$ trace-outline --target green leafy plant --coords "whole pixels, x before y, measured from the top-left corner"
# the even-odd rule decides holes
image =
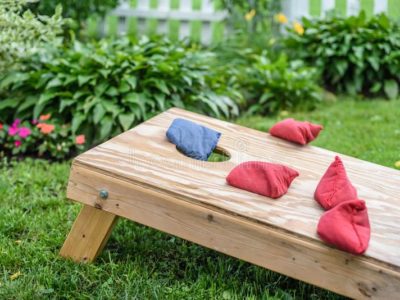
[[[26,9],[27,4],[37,1],[33,0],[2,0],[0,3],[0,74],[11,67],[15,67],[21,59],[28,57],[41,50],[46,43],[58,44],[62,41],[58,36],[62,31],[64,21],[61,16],[62,11],[60,7],[55,8],[55,15],[53,9],[52,16],[38,16]]]
[[[302,35],[290,29],[285,43],[295,57],[317,66],[320,70],[324,84],[331,90],[353,94],[360,93],[370,96],[384,94],[389,98],[397,98],[399,94],[400,74],[400,29],[398,25],[383,14],[377,15],[368,19],[363,11],[359,15],[346,18],[334,17],[313,20],[303,19],[305,31]]]
[[[183,44],[172,44],[167,39],[151,40],[145,38],[134,44],[128,40],[103,41],[86,44],[75,42],[73,47],[46,53],[46,55],[37,55],[26,61],[24,71],[9,72],[0,82],[0,94],[3,100],[0,101],[0,114],[3,122],[10,122],[12,118],[35,119],[43,112],[48,112],[65,124],[71,124],[72,134],[83,133],[88,137],[89,144],[102,141],[139,123],[157,113],[174,106],[197,111],[219,117],[230,117],[238,114],[237,106],[233,100],[240,101],[242,96],[234,89],[228,86],[229,73],[219,73],[211,68],[210,61],[215,59],[212,53],[192,48]]]
[[[261,0],[257,1],[249,0],[222,0],[221,2],[222,6],[229,12],[228,23],[232,31],[219,47],[223,48],[232,46],[232,43],[240,47],[249,47],[264,50],[270,41],[271,37],[274,37],[280,35],[279,24],[274,20],[274,16],[281,11],[281,1],[271,0]]]
[[[249,49],[245,49],[236,51],[236,56],[231,58],[237,68],[236,76],[237,80],[240,84],[242,93],[247,101],[246,105],[248,114],[264,114],[275,113],[282,110],[311,109],[321,100],[321,90],[317,83],[318,73],[315,68],[305,66],[303,62],[298,60],[290,61],[286,55],[282,54],[275,58],[274,56],[265,51],[258,55]]]
[[[55,10],[57,6],[62,6],[63,10],[63,14],[62,14],[64,18],[69,18],[75,21],[77,26],[76,29],[79,30],[85,23],[89,17],[98,16],[104,16],[110,9],[114,8],[118,4],[118,0],[84,0],[86,1],[78,0],[41,0],[32,6],[31,4],[32,9],[38,13],[44,15],[52,15]]]
[[[281,2],[273,0],[261,0],[257,1],[249,0],[244,1],[242,0],[222,0],[221,2],[223,7],[228,10],[230,16],[230,20],[234,28],[246,29],[249,32],[257,33],[263,32],[265,35],[265,30],[272,30],[276,24],[273,20],[273,16],[281,10]]]

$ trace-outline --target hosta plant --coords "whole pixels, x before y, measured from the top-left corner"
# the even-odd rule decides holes
[[[165,39],[153,40],[145,38],[136,43],[127,40],[103,41],[86,44],[75,42],[72,47],[50,51],[44,55],[37,55],[25,61],[25,70],[12,72],[5,75],[0,81],[0,121],[9,122],[14,118],[35,119],[44,112],[50,113],[65,124],[71,124],[72,134],[83,133],[88,137],[89,144],[100,142],[118,133],[126,130],[152,116],[171,107],[180,107],[219,117],[228,117],[239,114],[235,101],[241,101],[241,96],[232,85],[228,85],[229,77],[227,73],[216,73],[211,67],[209,61],[215,59],[212,53],[192,48],[183,44],[174,44]]]
[[[336,17],[330,17],[315,20],[303,19],[304,30],[302,34],[290,29],[285,43],[295,58],[302,59],[320,69],[324,84],[331,90],[353,94],[363,94],[369,96],[378,96],[383,94],[390,98],[397,98],[399,94],[400,76],[400,28],[398,24],[383,14],[368,18],[363,12],[356,16],[346,18]]]
[[[266,51],[259,55],[257,54],[250,55],[248,67],[244,71],[240,80],[242,87],[248,101],[249,108],[248,112],[251,113],[265,114],[277,112],[281,110],[308,109],[312,109],[321,99],[321,90],[317,83],[318,75],[316,69],[305,66],[302,61],[290,61],[284,53],[276,59],[271,59]]]

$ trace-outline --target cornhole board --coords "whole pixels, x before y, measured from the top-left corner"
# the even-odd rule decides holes
[[[313,146],[299,146],[273,137],[265,133],[175,108],[167,111],[106,142],[78,156],[73,162],[66,197],[84,204],[61,250],[62,256],[85,262],[94,260],[105,244],[118,217],[122,217],[157,229],[240,259],[353,298],[395,299],[400,297],[400,172],[395,170],[347,156],[341,155],[349,175],[361,198],[367,202],[372,231],[369,247],[365,255],[357,256],[330,247],[320,240],[316,233],[317,223],[323,212],[312,196],[320,179],[334,158],[336,153]],[[300,176],[294,180],[287,194],[277,201],[226,185],[225,177],[239,162],[254,160],[285,164],[299,171]],[[182,154],[166,139],[166,131],[174,119],[178,117],[193,121],[223,133],[216,149],[231,156],[229,160],[222,162],[206,162],[194,160]]]

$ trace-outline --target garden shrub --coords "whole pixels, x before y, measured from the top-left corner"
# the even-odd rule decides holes
[[[62,41],[58,36],[62,31],[63,26],[65,23],[61,16],[62,11],[60,6],[56,8],[52,12],[51,16],[38,16],[26,9],[27,4],[33,2],[28,0],[0,0],[0,75],[9,68],[16,67],[19,61],[25,57],[29,57],[43,48],[45,44],[50,43],[54,45]]]
[[[240,83],[246,99],[248,99],[248,113],[266,114],[271,113],[275,113],[281,110],[306,109],[311,109],[315,107],[316,103],[320,101],[321,97],[320,89],[317,83],[318,74],[316,69],[305,66],[302,61],[290,61],[286,55],[282,54],[276,59],[270,58],[266,51],[261,54],[255,54],[249,55],[249,60],[248,65],[241,74]]]
[[[323,19],[308,20],[304,18],[303,22],[305,31],[302,35],[290,29],[285,44],[292,52],[294,56],[320,68],[324,84],[330,89],[339,92],[346,92],[351,94],[362,93],[368,96],[372,96],[384,94],[389,98],[395,98],[399,95],[400,73],[400,29],[398,25],[382,14],[367,18],[364,11],[357,16],[345,18],[331,16]]]
[[[38,13],[44,15],[52,15],[58,5],[62,6],[63,10],[62,16],[66,18],[69,18],[75,21],[77,26],[76,29],[78,30],[82,28],[89,17],[100,16],[104,16],[108,11],[117,6],[119,0],[84,0],[86,1],[78,0],[41,0],[31,4],[31,8]]]
[[[71,135],[85,134],[89,144],[100,142],[129,128],[162,111],[174,106],[184,108],[219,117],[229,117],[238,114],[237,105],[231,99],[240,101],[241,95],[232,87],[228,87],[229,79],[228,73],[219,69],[211,69],[209,61],[214,60],[214,54],[181,44],[172,44],[167,39],[153,40],[144,38],[137,43],[133,43],[126,39],[111,41],[103,40],[85,45],[76,41],[72,47],[50,51],[45,55],[37,55],[26,61],[24,70],[9,72],[0,82],[0,121],[10,123],[16,118],[27,120],[37,119],[41,113],[49,113],[62,124],[71,124]]]

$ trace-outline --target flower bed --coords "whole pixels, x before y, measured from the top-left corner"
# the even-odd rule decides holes
[[[0,156],[31,156],[58,159],[63,159],[71,156],[84,148],[85,144],[85,135],[74,135],[71,130],[71,126],[67,124],[62,124],[56,120],[52,119],[50,114],[40,115],[39,120],[27,120],[15,119],[10,125],[0,124]]]

